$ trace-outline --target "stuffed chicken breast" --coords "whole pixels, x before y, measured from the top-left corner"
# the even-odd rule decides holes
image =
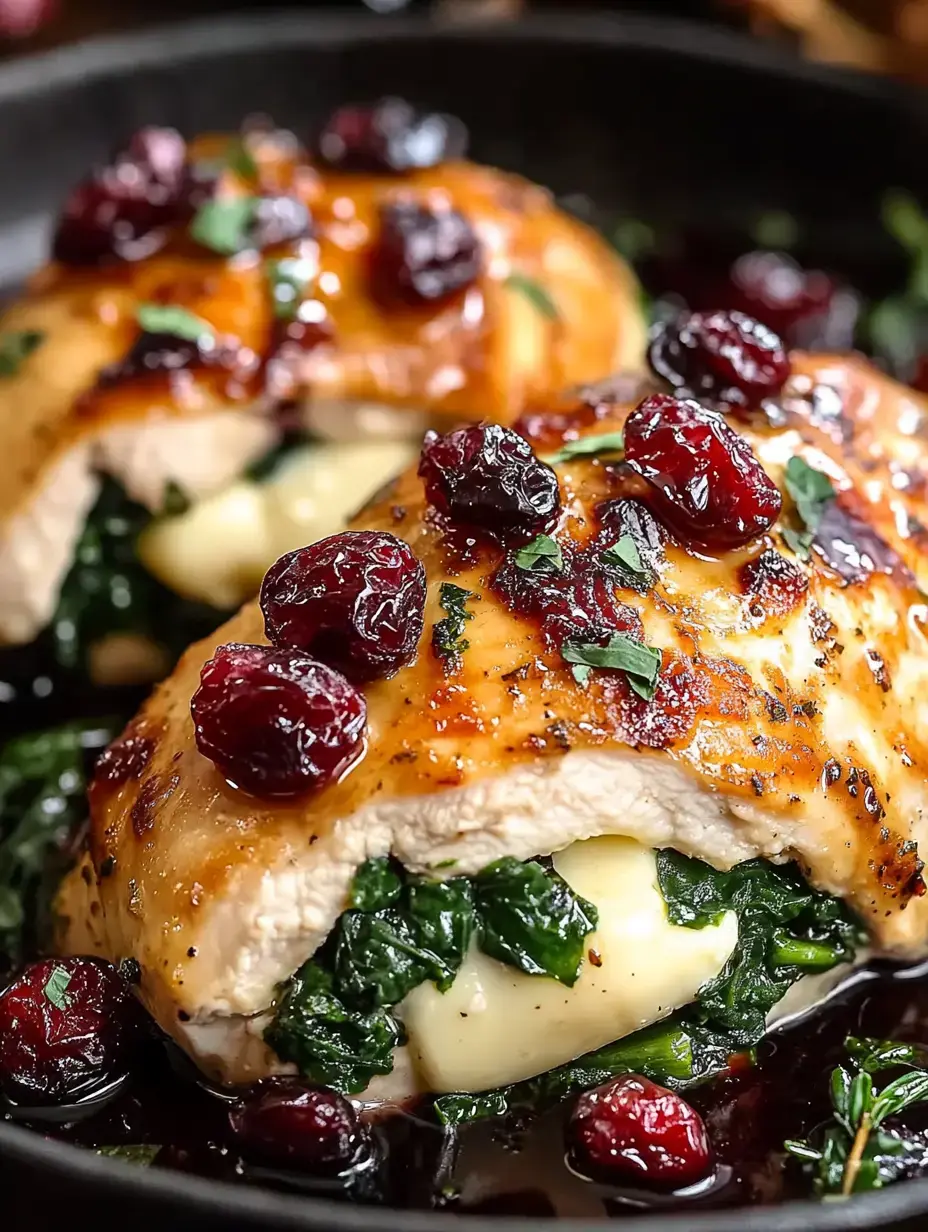
[[[928,675],[921,590],[925,401],[857,359],[785,354],[766,330],[743,317],[718,314],[664,330],[651,357],[673,388],[620,380],[509,429],[481,424],[426,438],[420,460],[341,534],[281,558],[266,576],[260,599],[185,656],[101,762],[91,791],[90,851],[60,896],[66,950],[138,961],[141,997],[159,1022],[214,1077],[237,1083],[292,1065],[314,1080],[373,1098],[432,1090],[448,1118],[504,1108],[527,1081],[560,1092],[626,1068],[666,1080],[689,1080],[755,1043],[797,979],[841,967],[863,949],[910,960],[928,953],[928,924],[921,857],[926,801],[922,709]]]
[[[546,192],[513,176],[461,161],[462,137],[458,123],[390,100],[370,109],[349,109],[335,115],[309,156],[292,135],[268,128],[187,143],[173,130],[147,129],[74,191],[56,228],[52,261],[0,321],[0,400],[4,408],[4,459],[0,501],[0,643],[22,645],[48,629],[54,656],[70,665],[89,643],[111,650],[93,660],[97,679],[125,675],[133,660],[123,634],[164,637],[164,628],[209,627],[254,591],[267,565],[283,551],[333,529],[409,457],[426,424],[488,417],[509,422],[525,404],[639,358],[643,338],[634,279],[602,240],[557,209]],[[274,454],[282,438],[311,445]],[[134,666],[143,678],[153,665],[144,658]]]

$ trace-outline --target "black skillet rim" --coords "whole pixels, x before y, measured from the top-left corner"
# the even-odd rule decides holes
[[[99,38],[71,47],[31,56],[0,69],[0,105],[168,62],[174,66],[242,51],[312,44],[332,47],[389,40],[426,41],[437,38],[478,44],[483,40],[636,47],[745,68],[757,73],[818,83],[837,92],[867,97],[902,111],[924,107],[924,97],[900,83],[797,60],[779,47],[720,28],[698,26],[682,20],[631,15],[535,14],[517,23],[454,24],[410,18],[253,12],[165,25],[120,36]],[[182,1199],[191,1215],[198,1210],[233,1220],[244,1218],[278,1229],[318,1229],[323,1232],[393,1232],[399,1216],[408,1232],[435,1232],[456,1217],[432,1212],[348,1205],[278,1193],[156,1169],[144,1170],[0,1121],[0,1149],[6,1159],[42,1168],[64,1181],[95,1184],[115,1195],[174,1205]],[[928,1214],[928,1180],[907,1182],[879,1193],[857,1197],[851,1204],[799,1202],[777,1207],[656,1215],[622,1221],[628,1232],[762,1232],[844,1232],[878,1228],[890,1222]],[[475,1232],[525,1232],[528,1218],[467,1216],[467,1227]],[[591,1232],[601,1221],[559,1220],[564,1232]]]

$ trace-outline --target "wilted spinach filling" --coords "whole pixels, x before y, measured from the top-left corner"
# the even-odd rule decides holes
[[[389,859],[371,860],[360,868],[352,885],[351,904],[322,948],[290,981],[266,1038],[282,1059],[296,1063],[307,1077],[353,1094],[362,1090],[374,1076],[392,1071],[392,1048],[405,1042],[402,1024],[390,1010],[426,979],[446,991],[458,970],[473,936],[484,953],[527,973],[549,975],[571,986],[581,971],[586,938],[596,927],[597,913],[554,872],[538,862],[504,858],[474,877],[437,882],[411,876]],[[732,1053],[751,1049],[763,1035],[768,1013],[802,974],[825,971],[852,958],[862,940],[861,927],[841,901],[811,889],[794,865],[777,866],[755,859],[722,873],[702,862],[671,851],[657,853],[658,883],[673,924],[701,929],[731,910],[738,916],[738,944],[719,975],[702,987],[694,1003],[671,1017],[532,1079],[484,1093],[441,1095],[433,1101],[438,1118],[447,1125],[551,1103],[624,1072],[638,1072],[671,1086],[684,1086],[725,1068]]]

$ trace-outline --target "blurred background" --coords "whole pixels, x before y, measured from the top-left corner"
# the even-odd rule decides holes
[[[750,29],[760,37],[774,38],[793,45],[799,55],[922,81],[928,78],[928,0],[598,0],[428,0],[289,0],[251,0],[126,0],[0,0],[0,57],[8,57],[67,43],[86,36],[232,10],[293,7],[333,11],[365,11],[374,13],[431,12],[442,20],[513,20],[525,11],[556,7],[562,10],[634,11],[690,17]]]

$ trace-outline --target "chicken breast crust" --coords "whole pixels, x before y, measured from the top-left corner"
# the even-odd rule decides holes
[[[502,549],[447,530],[425,505],[421,481],[411,469],[353,525],[388,530],[410,542],[429,576],[426,628],[417,662],[366,690],[370,728],[364,756],[340,782],[296,803],[268,805],[230,787],[196,748],[189,706],[203,664],[218,643],[264,641],[260,611],[252,603],[208,640],[192,647],[116,744],[91,790],[90,853],[61,895],[65,949],[139,961],[142,998],[164,1027],[226,1079],[253,1077],[271,1062],[244,1044],[249,1021],[257,1033],[281,983],[315,950],[344,908],[350,880],[362,860],[392,852],[412,870],[469,874],[506,853],[523,860],[598,834],[628,835],[651,847],[672,847],[724,868],[751,857],[796,861],[814,885],[851,903],[868,927],[875,952],[912,960],[928,953],[928,909],[918,848],[925,845],[928,682],[927,608],[917,582],[928,540],[923,524],[928,402],[857,359],[794,355],[792,378],[771,414],[738,426],[781,488],[786,463],[796,455],[829,475],[840,493],[807,562],[795,557],[782,534],[796,519],[788,496],[780,523],[746,547],[719,555],[688,550],[667,536],[659,552],[656,583],[645,593],[620,592],[640,614],[646,642],[664,654],[656,695],[649,702],[633,694],[620,672],[594,672],[584,688],[528,618],[513,614],[489,586]],[[636,476],[605,458],[575,457],[557,465],[564,507],[557,538],[583,544],[599,533],[603,502],[642,495]],[[624,404],[597,390],[549,415],[522,421],[541,457],[565,440],[617,430],[644,389],[632,380]],[[459,672],[448,675],[428,644],[431,628],[440,617],[439,584],[448,580],[476,594]],[[233,1050],[204,1040],[221,1024],[239,1040]]]
[[[172,482],[193,499],[221,488],[270,447],[279,430],[266,413],[284,400],[301,403],[305,425],[319,434],[348,440],[373,433],[416,437],[430,418],[512,420],[527,400],[548,397],[572,383],[599,379],[619,364],[640,363],[645,340],[636,282],[622,260],[598,235],[557,208],[546,191],[509,174],[460,161],[402,175],[337,174],[312,165],[290,137],[271,132],[249,138],[258,184],[227,168],[220,176],[215,199],[229,201],[261,193],[275,199],[295,198],[311,212],[310,236],[229,257],[194,242],[184,224],[167,230],[164,243],[144,259],[78,267],[52,263],[0,320],[0,334],[38,332],[42,341],[13,374],[0,378],[3,466],[0,488],[0,642],[28,642],[51,618],[60,579],[97,490],[97,471],[113,474],[129,494],[157,513]],[[474,227],[482,246],[481,271],[473,286],[437,306],[384,309],[371,294],[370,266],[381,206],[399,200],[456,208]],[[170,372],[118,371],[139,335],[138,306],[149,303],[183,308],[212,326],[218,340],[213,362]],[[287,330],[276,316],[267,260],[297,257],[313,311],[308,329]],[[205,137],[187,147],[190,166],[222,162],[230,137]]]

